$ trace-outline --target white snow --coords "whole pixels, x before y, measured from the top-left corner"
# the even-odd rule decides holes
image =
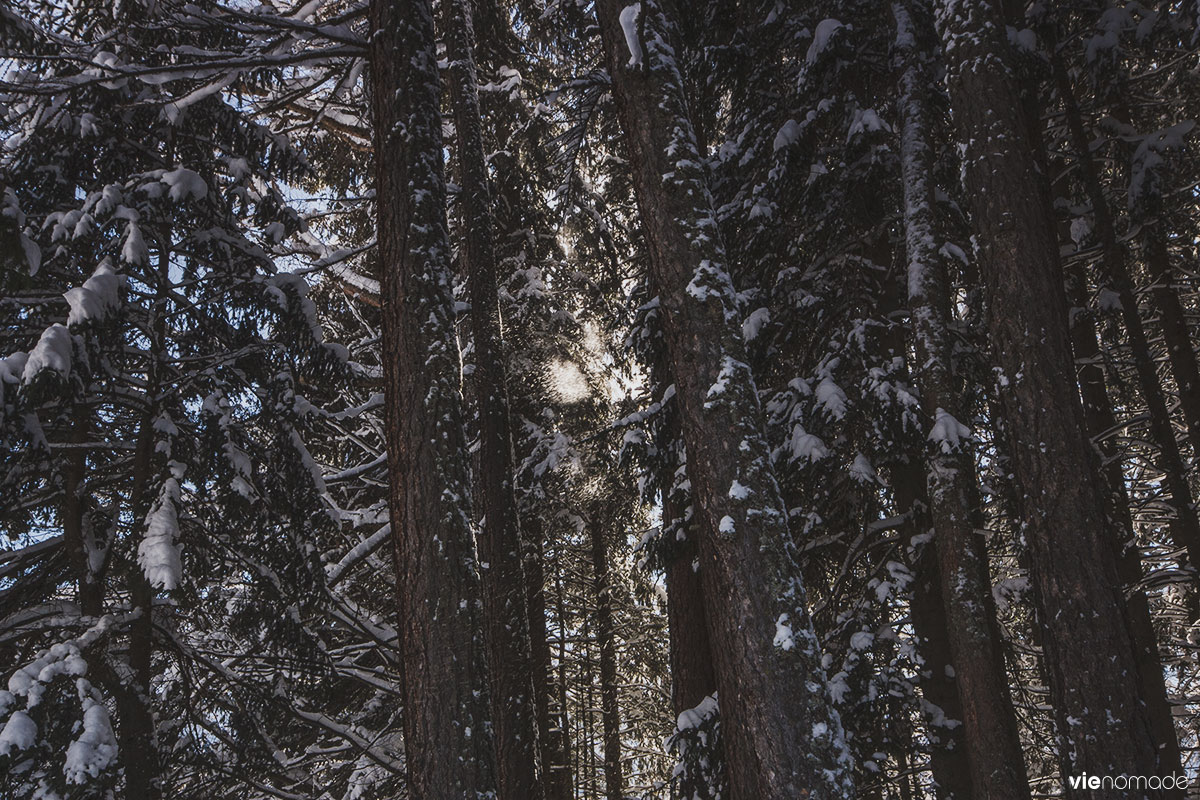
[[[971,430],[961,423],[945,410],[939,407],[935,413],[935,422],[928,436],[929,440],[939,444],[943,452],[949,454],[958,449],[963,441],[971,438]]]
[[[179,495],[179,485],[175,478],[171,477],[165,480],[157,500],[146,518],[146,529],[138,549],[138,562],[151,585],[157,588],[171,590],[178,587],[182,573],[180,550],[177,542],[179,531],[177,506]]]
[[[791,460],[806,460],[811,463],[815,462],[827,456],[828,452],[824,442],[818,437],[805,431],[802,425],[796,424],[793,428],[792,434],[789,441],[791,453]]]
[[[751,490],[735,479],[732,483],[728,493],[729,497],[735,499],[745,499],[751,494]]]
[[[70,374],[73,343],[72,337],[65,326],[55,323],[44,331],[37,344],[28,356],[24,371],[24,383],[28,384],[41,372],[48,369],[57,372],[63,379]]]
[[[850,688],[847,681],[848,675],[845,671],[841,671],[833,675],[829,680],[829,688],[832,701],[836,704],[841,704],[849,692]]]
[[[87,665],[80,654],[79,648],[73,643],[59,643],[43,652],[33,661],[19,669],[10,676],[8,683],[8,690],[12,695],[25,697],[26,708],[32,708],[40,703],[46,685],[60,675],[75,676],[83,676],[87,671]]]
[[[735,522],[731,516],[725,514],[720,521],[719,526],[719,532],[728,534],[729,533],[733,533],[735,529]]]
[[[107,709],[90,697],[85,697],[83,701],[84,707],[83,729],[78,738],[71,743],[67,751],[63,771],[68,783],[79,784],[85,783],[89,777],[95,778],[115,760],[117,753],[117,746],[111,725]]]
[[[850,474],[853,479],[861,483],[871,483],[877,481],[877,475],[869,460],[860,451],[856,456],[850,468]]]
[[[0,756],[8,756],[13,749],[22,750],[30,748],[36,742],[37,730],[37,725],[25,711],[19,710],[12,714],[0,734]]]
[[[818,23],[813,35],[813,40],[806,54],[806,62],[810,64],[814,63],[826,49],[833,34],[844,26],[839,20],[828,18]]]
[[[840,420],[844,417],[846,410],[846,396],[843,390],[829,377],[823,377],[816,389],[816,397],[818,404],[822,406],[828,415],[834,419]]]
[[[744,341],[749,342],[757,338],[761,331],[762,327],[770,322],[770,313],[769,309],[765,307],[761,307],[752,312],[743,323],[742,330]]]
[[[850,646],[853,650],[860,651],[868,649],[871,645],[875,637],[871,632],[864,631],[860,631],[853,634],[850,639]]]
[[[793,119],[788,119],[781,127],[777,133],[773,143],[773,151],[776,152],[795,143],[799,138],[801,131],[801,127],[797,121]]]
[[[690,709],[686,709],[678,715],[676,729],[681,731],[696,728],[706,720],[716,715],[719,709],[717,695],[713,694],[705,697],[699,704]]]
[[[139,227],[135,221],[130,221],[126,227],[126,236],[121,253],[121,258],[124,262],[135,265],[145,265],[148,260],[148,251]]]
[[[776,621],[776,630],[773,642],[774,646],[779,647],[784,650],[791,650],[795,645],[794,633],[789,624],[789,615],[782,612]]]
[[[174,170],[164,173],[161,178],[162,183],[167,186],[169,196],[172,201],[179,202],[190,198],[198,201],[206,196],[208,188],[205,182],[197,172],[179,166]]]
[[[638,33],[637,24],[641,9],[641,2],[628,5],[620,12],[619,19],[630,54],[630,58],[627,65],[632,67],[641,66],[643,62],[643,53]]]
[[[63,294],[70,308],[68,325],[80,324],[92,320],[98,321],[120,306],[121,276],[116,273],[109,259],[105,258],[81,287],[72,288]]]

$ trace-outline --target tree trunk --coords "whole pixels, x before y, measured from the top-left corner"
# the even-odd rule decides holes
[[[430,0],[374,0],[370,7],[372,89],[379,264],[382,280],[383,344],[390,511],[396,568],[403,674],[405,754],[411,795],[422,800],[461,800],[490,789],[491,761],[481,705],[483,678],[476,673],[481,643],[477,634],[478,576],[470,523],[470,493],[458,385],[460,367],[454,329],[439,102],[440,92]]]
[[[1125,589],[1140,678],[1164,773],[1180,774],[1180,753],[1147,595],[1138,586],[1144,576],[1130,509],[1130,500],[1126,491],[1122,457],[1106,434],[1116,429],[1118,423],[1109,397],[1094,318],[1085,311],[1085,278],[1081,268],[1077,266],[1068,270],[1068,302],[1080,311],[1072,315],[1071,333],[1087,430],[1102,457],[1110,502],[1107,507],[1112,518],[1120,523],[1111,543],[1117,555],[1118,574]],[[1168,797],[1182,796],[1176,792]]]
[[[1158,775],[1157,755],[1136,672],[1136,650],[1131,634],[1104,509],[1104,492],[1095,457],[1085,433],[1069,344],[1066,307],[1051,208],[1042,189],[1046,179],[1037,166],[1014,81],[1003,60],[1004,28],[988,0],[963,0],[940,8],[939,19],[945,44],[952,109],[961,141],[975,236],[975,247],[990,308],[989,325],[1017,480],[1022,492],[1024,532],[1044,635],[1045,658],[1059,738],[1059,758],[1066,797],[1084,797],[1067,779],[1080,774]],[[1086,796],[1116,799],[1126,793],[1102,789]]]
[[[597,605],[595,620],[599,662],[602,728],[603,768],[606,800],[623,800],[620,730],[620,719],[618,701],[615,624],[612,606],[612,589],[603,524],[604,516],[593,511],[588,521],[595,596]]]
[[[1165,230],[1166,220],[1161,218],[1154,226],[1150,226],[1144,238],[1144,253],[1153,284],[1153,298],[1159,312],[1159,319],[1170,364],[1175,381],[1194,458],[1200,459],[1200,375],[1191,331],[1178,295],[1172,283],[1173,273]]]
[[[473,0],[448,0],[444,5],[449,82],[457,141],[456,152],[462,186],[459,198],[475,363],[472,376],[477,398],[479,426],[479,469],[476,477],[483,515],[479,542],[487,644],[493,736],[496,750],[496,777],[499,800],[538,800],[544,796],[538,770],[539,760],[521,536],[515,491],[509,408],[501,340],[491,196],[483,142],[474,54]]]
[[[850,760],[821,666],[821,652],[809,616],[786,515],[769,458],[755,385],[745,358],[733,287],[724,267],[724,257],[676,63],[669,43],[672,33],[661,5],[653,0],[629,7],[621,0],[601,0],[596,8],[649,252],[650,277],[659,294],[670,368],[677,391],[699,538],[701,578],[719,696],[732,795],[737,800],[777,797],[839,798],[852,796]],[[636,25],[628,16],[639,9]]]
[[[523,525],[524,536],[532,543],[525,565],[526,592],[531,646],[531,658],[534,680],[534,696],[537,713],[539,749],[547,800],[572,800],[574,795],[568,750],[564,700],[552,669],[550,644],[548,638],[544,576],[544,550],[542,529],[539,520],[527,517]]]
[[[662,405],[657,446],[664,459],[659,480],[662,502],[661,535],[671,538],[664,545],[672,555],[665,567],[672,696],[672,706],[676,717],[698,706],[717,691],[716,680],[704,606],[704,594],[699,571],[699,555],[695,527],[685,517],[686,511],[673,491],[676,482],[679,430],[677,409],[672,401]],[[680,796],[695,800],[706,800],[719,795],[722,787],[712,785],[720,780],[724,764],[711,764],[708,771],[693,769],[690,760],[680,759],[681,770],[678,774]]]
[[[1110,211],[1090,150],[1089,142],[1069,79],[1060,57],[1056,53],[1052,59],[1053,70],[1064,108],[1069,133],[1084,187],[1092,207],[1096,235],[1102,247],[1101,267],[1105,281],[1117,294],[1142,397],[1148,413],[1150,433],[1159,450],[1157,465],[1165,474],[1168,493],[1167,501],[1176,513],[1169,526],[1173,543],[1186,553],[1187,563],[1195,570],[1200,569],[1200,523],[1192,501],[1185,468],[1140,313],[1123,247],[1118,240]]]
[[[968,443],[958,441],[958,433],[940,437],[939,430],[950,425],[960,429],[966,412],[952,372],[948,324],[950,317],[948,278],[937,246],[930,104],[926,93],[934,84],[923,44],[931,39],[905,2],[893,2],[901,70],[901,163],[904,192],[904,220],[908,266],[908,299],[922,409],[932,427],[927,476],[929,505],[950,648],[963,714],[964,738],[969,759],[973,797],[1027,800],[1029,791],[1019,736],[992,614],[991,587],[985,547],[975,515],[974,461]]]

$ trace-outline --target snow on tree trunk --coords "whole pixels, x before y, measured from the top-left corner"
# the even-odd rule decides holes
[[[494,227],[480,113],[474,51],[474,30],[470,0],[449,0],[444,7],[450,85],[461,186],[462,248],[466,267],[474,358],[473,382],[476,390],[480,436],[477,483],[484,519],[480,536],[480,559],[487,566],[481,573],[486,627],[493,733],[496,750],[496,775],[499,800],[537,800],[542,797],[525,584],[522,566],[522,543],[514,483],[512,441],[500,326]]]
[[[740,800],[764,797],[852,797],[849,759],[839,717],[831,704],[785,512],[763,434],[762,412],[744,350],[733,287],[726,271],[713,210],[662,8],[658,2],[641,2],[639,21],[643,64],[630,66],[621,15],[625,6],[618,0],[597,3],[597,12],[650,255],[651,278],[659,293],[671,370],[681,408],[681,423],[695,499],[705,606],[713,648],[732,794]]]
[[[985,548],[977,513],[974,466],[970,445],[955,436],[936,435],[947,419],[963,418],[965,405],[955,386],[947,328],[950,312],[948,280],[936,237],[934,169],[929,92],[933,82],[928,65],[932,32],[906,2],[893,2],[900,70],[901,162],[904,197],[903,214],[908,265],[908,298],[922,408],[934,425],[928,455],[928,494],[950,649],[961,703],[974,797],[1024,799],[1030,796],[1017,727],[992,614],[991,587]]]
[[[455,337],[439,102],[440,91],[431,5],[427,0],[376,0],[370,6],[372,99],[375,131],[376,207],[384,329],[383,342],[390,505],[399,607],[399,638],[403,661],[405,755],[412,796],[430,800],[459,800],[489,791],[492,772],[490,749],[483,711],[477,563],[470,522],[470,491],[459,390],[460,361]]]
[[[1104,494],[1096,460],[1085,432],[1068,337],[1067,313],[1052,212],[1043,188],[1046,179],[1037,165],[1014,80],[1003,56],[1005,30],[996,11],[987,0],[963,0],[938,5],[938,22],[944,43],[953,116],[961,143],[978,261],[990,309],[989,326],[1012,459],[1021,493],[1019,500],[1033,583],[1040,605],[1045,661],[1059,740],[1059,758],[1066,796],[1083,796],[1066,778],[1083,774],[1158,775],[1158,762],[1150,725],[1143,707],[1132,638],[1104,510]],[[1118,798],[1125,792],[1100,789],[1088,797]]]

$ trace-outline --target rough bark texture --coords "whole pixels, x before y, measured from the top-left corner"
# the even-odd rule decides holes
[[[941,579],[934,545],[911,542],[912,554],[910,565],[913,575],[911,606],[912,624],[918,640],[918,650],[922,663],[919,679],[927,728],[930,741],[930,767],[938,800],[968,800],[972,798],[970,765],[962,726],[938,725],[945,720],[959,721],[963,719],[962,705],[952,665],[947,619],[941,593]],[[910,528],[918,536],[923,536],[928,528],[927,515],[910,500],[923,494],[924,477],[913,474],[906,480],[897,475],[892,478],[898,505],[915,519]],[[903,492],[903,482],[913,483],[912,491]]]
[[[1005,32],[994,7],[986,0],[963,0],[938,6],[945,47],[953,114],[962,143],[978,260],[990,309],[989,325],[1017,481],[1022,491],[1023,527],[1044,634],[1045,660],[1059,737],[1059,757],[1066,796],[1083,797],[1066,779],[1080,773],[1157,775],[1158,761],[1151,726],[1143,705],[1135,653],[1106,518],[1103,483],[1083,424],[1069,344],[1066,306],[1051,209],[1041,188],[1046,180],[1036,163],[1015,84],[1003,56]],[[1087,797],[1124,798],[1127,793],[1103,789]]]
[[[513,458],[506,379],[501,342],[493,216],[478,97],[471,0],[449,0],[444,5],[450,91],[457,143],[456,151],[461,187],[459,195],[463,239],[461,250],[466,268],[474,358],[473,382],[476,390],[479,427],[479,462],[476,483],[483,514],[479,542],[487,644],[493,736],[496,752],[496,778],[499,800],[538,800],[544,795],[540,780],[529,629],[522,560],[522,542],[513,477]]]
[[[990,580],[983,537],[974,510],[974,462],[967,442],[933,441],[928,456],[928,499],[949,642],[963,714],[964,738],[969,759],[973,797],[1026,800],[1029,793],[1020,740],[992,616]],[[901,72],[901,163],[904,191],[904,216],[908,271],[908,299],[922,409],[933,431],[967,417],[952,371],[948,329],[950,306],[947,275],[937,244],[929,88],[933,83],[923,45],[933,38],[905,3],[893,3]]]
[[[704,605],[704,595],[699,569],[699,554],[696,529],[686,518],[686,510],[673,490],[679,477],[674,454],[679,438],[678,413],[673,402],[664,403],[660,412],[659,447],[665,455],[659,483],[662,496],[662,533],[671,540],[666,544],[672,555],[665,568],[667,600],[672,707],[677,719],[683,712],[695,708],[717,691],[716,679]],[[694,774],[686,759],[681,759],[682,771],[678,775],[680,796],[697,800],[707,800],[717,794],[711,774]]]
[[[666,579],[673,709],[676,715],[696,707],[703,699],[716,691],[716,682],[704,608],[702,582],[697,568],[699,555],[694,532],[685,528],[685,536],[676,555],[666,567]],[[683,525],[683,511],[669,498],[669,490],[665,490],[662,511],[663,531]]]
[[[437,71],[432,10],[428,0],[376,0],[370,6],[372,98],[375,129],[376,206],[384,331],[383,341],[390,510],[397,577],[400,640],[404,678],[404,734],[410,793],[420,800],[460,800],[490,789],[491,764],[481,705],[480,644],[477,634],[478,574],[469,518],[470,494],[458,383],[460,365],[454,334]]]
[[[656,2],[641,2],[637,48],[630,50],[619,18],[626,5],[619,0],[597,2],[597,13],[649,252],[651,278],[659,293],[670,368],[676,388],[695,506],[705,607],[714,660],[732,796],[738,800],[778,797],[852,797],[850,762],[838,716],[832,708],[784,510],[769,458],[755,385],[745,358],[733,287],[726,272],[712,208],[662,7]]]

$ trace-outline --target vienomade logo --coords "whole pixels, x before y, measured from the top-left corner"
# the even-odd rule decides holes
[[[1085,789],[1096,790],[1105,789],[1128,790],[1159,790],[1186,789],[1189,785],[1189,778],[1186,774],[1162,776],[1132,776],[1128,775],[1108,776],[1089,775],[1083,772],[1080,776],[1068,776],[1068,782],[1072,789]]]

